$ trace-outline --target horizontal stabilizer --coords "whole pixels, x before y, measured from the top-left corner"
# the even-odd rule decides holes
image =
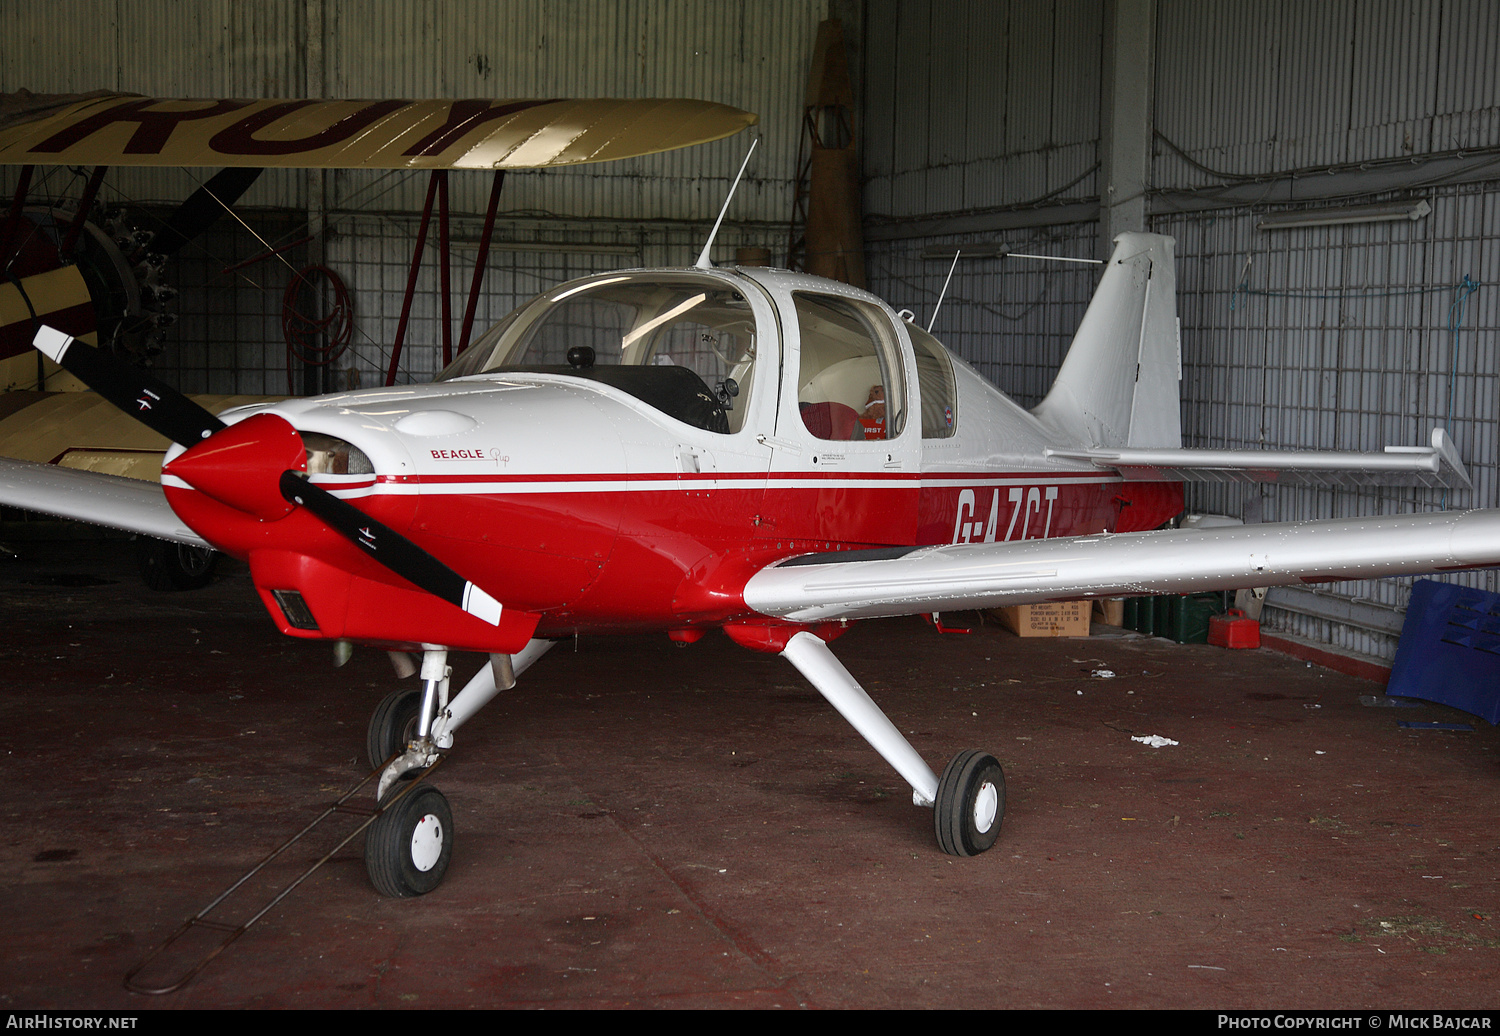
[[[1131,481],[1157,481],[1271,483],[1305,486],[1422,486],[1432,488],[1473,488],[1463,464],[1444,428],[1435,428],[1430,447],[1388,447],[1381,453],[1186,449],[1046,449],[1047,457],[1088,461],[1101,468],[1114,469]]]
[[[748,606],[761,614],[801,622],[915,614],[1105,596],[1168,594],[1437,572],[1500,565],[1500,510],[1491,509],[1188,530],[1177,530],[862,552],[863,560],[838,553],[805,555],[764,568],[749,580],[742,594]]]
[[[170,507],[159,483],[0,457],[0,504],[199,547],[210,546],[187,528]]]

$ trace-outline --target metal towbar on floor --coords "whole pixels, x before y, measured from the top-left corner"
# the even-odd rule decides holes
[[[430,766],[404,781],[388,801],[376,807],[352,805],[348,802],[383,772],[394,756],[373,771],[328,807],[310,823],[264,858],[200,911],[185,921],[180,928],[125,975],[124,986],[131,992],[152,995],[168,994],[181,989],[215,958],[390,808],[406,796],[442,762],[445,756],[441,755]],[[208,919],[208,915],[219,909],[226,900],[266,867],[336,812],[365,818],[362,822],[336,845],[281,890],[244,922],[236,924]],[[176,980],[168,985],[147,985],[136,981],[137,976],[187,934],[196,929],[224,933],[224,938]]]

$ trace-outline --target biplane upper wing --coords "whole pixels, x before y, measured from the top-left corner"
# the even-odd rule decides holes
[[[0,501],[6,505],[199,547],[210,545],[186,527],[171,509],[159,483],[124,477],[0,457]]]
[[[747,604],[760,614],[803,622],[911,614],[1105,596],[1176,593],[1427,573],[1500,565],[1500,508],[1192,530],[1176,530],[978,544],[910,547],[803,555],[766,567],[750,578],[742,593]]]
[[[76,98],[22,94],[0,96],[0,164],[80,164],[100,166],[181,166],[404,169],[520,169],[610,161],[670,150],[728,137],[758,120],[755,114],[726,105],[693,99],[242,100],[150,98],[127,94],[81,95]]]
[[[1045,452],[1048,457],[1087,461],[1096,466],[1116,470],[1130,481],[1251,482],[1320,486],[1380,486],[1407,485],[1434,488],[1473,488],[1450,437],[1441,427],[1433,429],[1430,446],[1388,447],[1381,453],[1297,451],[1127,448],[1087,449],[1049,448]]]

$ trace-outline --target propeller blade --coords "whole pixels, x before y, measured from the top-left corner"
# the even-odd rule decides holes
[[[429,553],[389,527],[302,477],[298,472],[288,470],[280,478],[281,492],[287,500],[310,511],[331,528],[343,535],[392,572],[418,587],[493,625],[500,625],[502,605],[482,589],[455,572]]]
[[[231,167],[222,170],[180,204],[151,241],[150,251],[172,256],[189,241],[206,231],[246,192],[264,170],[254,167]]]
[[[32,340],[36,348],[118,407],[178,444],[189,447],[227,427],[222,421],[175,389],[168,386],[131,364],[53,328],[42,326]]]

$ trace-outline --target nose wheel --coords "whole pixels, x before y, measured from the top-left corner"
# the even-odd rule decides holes
[[[403,750],[417,736],[422,700],[421,688],[396,690],[383,699],[372,715],[367,732],[367,753],[372,768],[381,766],[393,755]]]
[[[978,750],[966,750],[959,753],[949,762],[940,779],[934,810],[934,818],[937,840],[944,853],[957,856],[975,856],[991,848],[998,837],[1005,809],[1005,782],[1002,768],[994,757]]]
[[[379,893],[394,898],[408,898],[428,893],[441,884],[451,858],[453,839],[452,812],[444,795],[431,785],[420,784],[410,789],[400,785],[390,794],[396,798],[368,830],[365,849],[365,861],[369,878]]]

